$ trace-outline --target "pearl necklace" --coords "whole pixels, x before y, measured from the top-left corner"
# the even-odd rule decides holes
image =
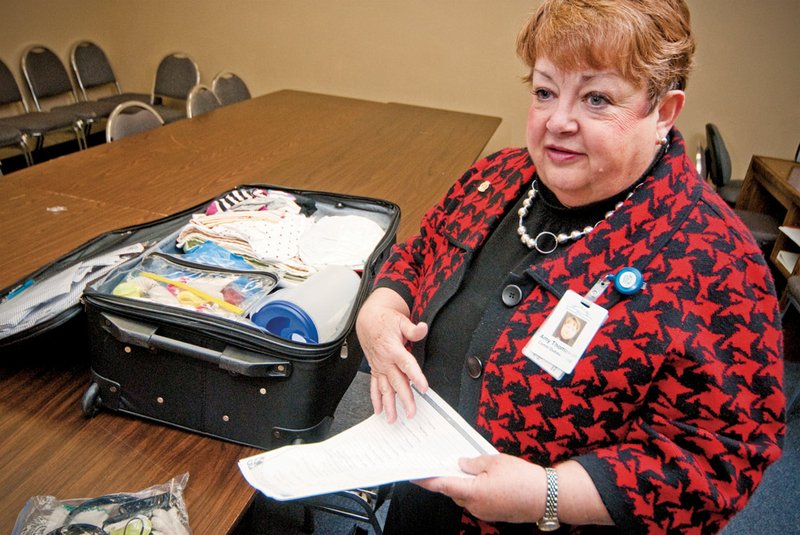
[[[518,210],[519,220],[519,225],[517,231],[523,244],[530,249],[534,249],[542,254],[549,254],[556,250],[559,245],[571,240],[575,241],[591,232],[602,220],[597,222],[592,226],[587,226],[580,230],[574,230],[569,233],[561,233],[557,234],[547,231],[542,231],[534,239],[529,235],[524,225],[524,219],[527,215],[530,207],[539,192],[536,188],[537,181],[534,180],[528,193],[523,202],[523,206]],[[624,201],[619,201],[614,208],[606,213],[604,219],[608,219],[614,212],[622,206]],[[548,240],[552,245],[548,247],[543,246],[542,241],[547,245]],[[628,195],[625,200],[629,199],[633,194],[632,190]]]

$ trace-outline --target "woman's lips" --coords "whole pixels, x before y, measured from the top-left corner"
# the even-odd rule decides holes
[[[559,163],[563,163],[572,161],[578,158],[582,153],[562,147],[554,146],[546,146],[546,152],[550,160]]]

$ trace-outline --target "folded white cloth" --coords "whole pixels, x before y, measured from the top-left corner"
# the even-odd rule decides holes
[[[370,255],[383,237],[385,232],[377,223],[363,216],[349,215],[323,217],[314,223],[301,237],[298,245],[300,258],[304,263],[318,267],[333,265],[347,266],[357,270],[363,269]]]
[[[198,214],[183,228],[177,239],[177,246],[181,248],[188,244],[211,240],[230,252],[262,261],[287,261],[297,257],[298,241],[310,223],[309,217],[299,214],[284,213],[279,215],[269,211],[232,211],[210,215]]]

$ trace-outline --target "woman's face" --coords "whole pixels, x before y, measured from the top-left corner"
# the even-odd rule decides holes
[[[563,322],[561,326],[560,333],[560,337],[564,340],[569,340],[573,338],[578,333],[580,325],[576,319],[572,317],[567,317]]]
[[[623,78],[614,70],[564,72],[556,69],[547,58],[537,58],[532,75],[532,100],[527,119],[527,146],[541,179],[566,206],[579,206],[610,197],[625,189],[637,180],[650,164],[658,149],[658,140],[666,134],[671,126],[660,120],[659,106],[650,113],[650,102],[645,88],[639,88]]]

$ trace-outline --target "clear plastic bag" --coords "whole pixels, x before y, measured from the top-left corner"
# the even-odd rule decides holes
[[[141,299],[160,304],[233,318],[245,316],[252,304],[270,292],[277,282],[277,276],[270,273],[217,271],[203,267],[177,264],[158,254],[154,254],[143,258],[140,263],[132,267],[120,279],[119,274],[108,283],[103,283],[101,289],[122,297]]]
[[[30,498],[19,515],[12,535],[191,535],[183,494],[190,474],[185,473],[165,483],[132,493],[111,494],[92,498],[60,500],[53,496],[35,496]]]

